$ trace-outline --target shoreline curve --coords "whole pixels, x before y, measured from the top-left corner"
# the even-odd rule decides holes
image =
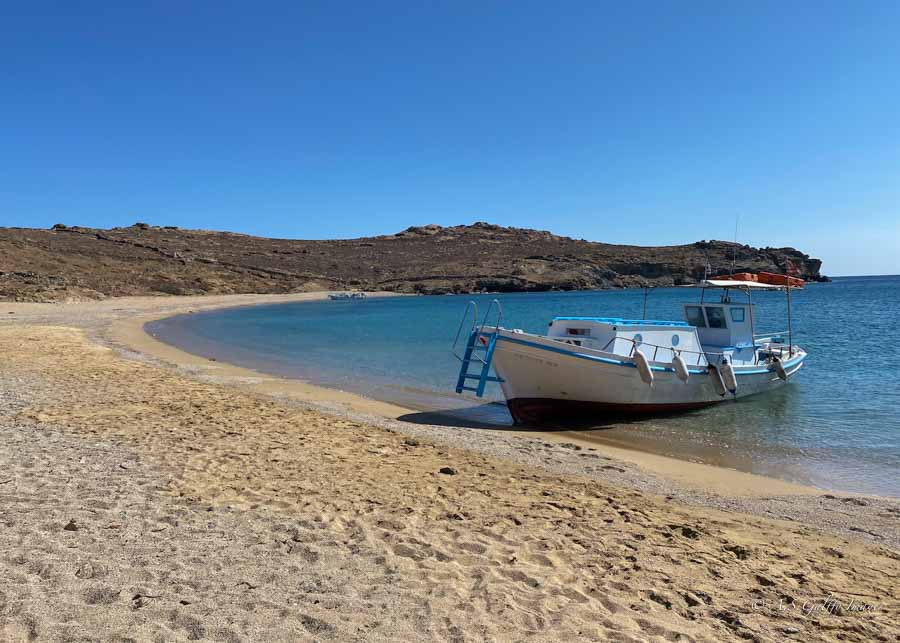
[[[335,410],[353,415],[368,422],[373,416],[409,425],[400,418],[416,410],[377,400],[355,393],[313,384],[304,380],[278,376],[219,360],[213,361],[157,339],[144,328],[147,323],[187,313],[302,301],[316,301],[324,299],[327,293],[309,293],[273,301],[267,299],[235,303],[231,301],[213,302],[187,310],[155,311],[114,320],[106,331],[106,337],[120,347],[148,357],[195,376],[257,393],[314,405],[324,411]],[[643,450],[599,437],[587,439],[577,431],[518,431],[500,427],[483,430],[519,434],[524,438],[535,438],[557,444],[574,444],[582,448],[596,448],[613,458],[636,466],[652,474],[664,477],[690,490],[731,496],[817,495],[826,490],[781,479],[700,462],[694,462]],[[375,293],[376,296],[393,296],[386,293]]]

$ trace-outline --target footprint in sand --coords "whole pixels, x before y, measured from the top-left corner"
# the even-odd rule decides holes
[[[510,580],[523,583],[535,588],[539,587],[541,583],[538,579],[532,577],[519,570],[501,570],[501,573]]]
[[[121,589],[117,590],[104,586],[88,589],[82,596],[85,603],[89,605],[106,605],[111,604],[117,601],[121,593]]]
[[[482,555],[487,551],[487,547],[479,543],[473,543],[461,542],[456,544],[456,548],[460,549],[469,553],[475,554]]]
[[[525,562],[546,567],[556,567],[557,563],[549,557],[542,554],[531,554],[524,558],[524,562]]]
[[[404,544],[399,544],[393,547],[393,553],[398,556],[412,559],[418,561],[422,560],[428,557],[428,555],[414,548]]]

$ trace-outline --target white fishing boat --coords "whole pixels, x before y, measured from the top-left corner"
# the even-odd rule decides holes
[[[366,292],[353,291],[355,292],[346,292],[330,293],[328,296],[330,300],[363,300],[367,298]]]
[[[462,362],[456,388],[457,393],[471,392],[481,398],[488,382],[498,382],[516,424],[554,423],[564,418],[599,419],[609,415],[663,413],[698,408],[735,398],[767,392],[784,384],[799,371],[808,353],[792,343],[790,291],[803,286],[801,280],[771,274],[773,283],[757,283],[755,275],[740,275],[741,279],[707,279],[693,287],[700,288],[699,301],[684,304],[684,322],[608,317],[555,317],[544,336],[502,327],[502,311],[496,299],[479,322],[476,303],[469,302],[453,351]],[[782,333],[757,334],[752,293],[758,290],[781,290],[787,293],[788,330]],[[709,301],[708,290],[719,292],[717,300]],[[468,333],[463,332],[469,319],[473,320]],[[464,337],[466,341],[462,350],[456,348]]]

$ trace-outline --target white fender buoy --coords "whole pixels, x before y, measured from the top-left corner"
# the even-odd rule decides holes
[[[787,374],[781,359],[775,356],[774,361],[774,365],[776,373],[781,380],[786,381],[787,379]]]
[[[712,381],[714,387],[719,396],[724,396],[727,392],[724,382],[718,368],[711,364],[708,364],[708,373]]]
[[[642,380],[647,384],[652,387],[654,376],[646,357],[639,349],[635,349],[633,356],[633,360]]]
[[[676,375],[680,380],[686,383],[689,378],[689,371],[686,363],[679,353],[673,357],[672,365]]]
[[[719,366],[719,370],[725,387],[732,395],[736,395],[737,384],[735,372],[732,365],[727,358],[723,356]]]

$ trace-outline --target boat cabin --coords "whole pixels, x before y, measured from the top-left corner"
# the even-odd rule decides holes
[[[699,303],[684,304],[684,313],[687,323],[696,328],[699,340],[709,358],[711,354],[721,354],[729,356],[734,364],[756,364],[759,358],[758,349],[770,351],[771,347],[783,344],[784,340],[780,335],[767,336],[755,335],[755,312],[751,294],[753,290],[785,291],[787,295],[788,339],[788,353],[792,355],[790,290],[803,288],[804,281],[790,276],[760,273],[758,282],[755,275],[740,273],[729,278],[707,279],[700,283],[689,287],[702,289]],[[711,288],[724,291],[718,301],[705,301],[705,291]],[[746,295],[746,301],[733,302],[730,296],[737,291]]]
[[[684,304],[684,314],[687,324],[696,328],[700,343],[707,348],[719,349],[723,348],[745,348],[753,346],[753,328],[752,323],[753,307],[751,303],[733,303],[729,301],[718,303],[711,303],[707,302]]]

